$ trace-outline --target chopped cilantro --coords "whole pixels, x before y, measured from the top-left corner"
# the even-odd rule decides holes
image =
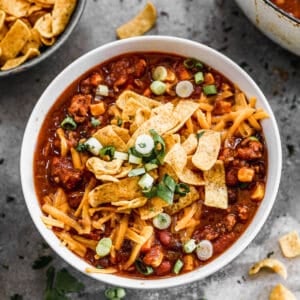
[[[33,262],[32,267],[34,269],[39,269],[43,268],[49,264],[51,262],[53,258],[50,256],[42,256],[40,257]]]
[[[81,291],[84,287],[85,286],[81,283],[74,277],[65,269],[63,269],[59,271],[55,274],[55,268],[51,266],[52,267],[49,267],[46,274],[47,278],[47,284],[46,289],[44,293],[44,300],[66,300],[70,299],[65,295],[68,293]]]

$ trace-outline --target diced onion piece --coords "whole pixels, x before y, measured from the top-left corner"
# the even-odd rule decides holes
[[[155,68],[152,74],[152,76],[153,80],[158,81],[162,81],[166,80],[168,73],[167,69],[163,66],[159,66]]]
[[[190,240],[186,242],[183,246],[183,248],[184,252],[188,254],[193,252],[196,248],[197,247],[196,243],[194,239],[190,239]]]
[[[138,184],[142,189],[149,189],[153,186],[154,178],[150,175],[147,173],[143,175],[139,181]]]
[[[171,224],[171,216],[166,213],[161,213],[159,214],[153,218],[153,225],[158,229],[163,230],[168,228]]]
[[[100,239],[96,247],[96,253],[101,257],[103,257],[109,254],[112,246],[112,240],[109,238],[107,237]]]
[[[138,157],[132,154],[129,154],[129,163],[136,164],[141,164],[142,162],[142,158],[140,157]]]
[[[184,264],[183,263],[179,258],[175,263],[173,268],[173,272],[176,274],[179,274]]]
[[[166,89],[166,84],[160,81],[156,80],[157,81],[153,81],[150,86],[151,91],[156,95],[161,95],[165,93]]]
[[[196,251],[196,252],[198,259],[202,261],[205,261],[212,257],[213,253],[213,247],[212,243],[208,240],[202,240],[202,242],[201,240],[197,246]]]
[[[88,150],[94,155],[98,156],[100,151],[103,147],[102,145],[95,137],[91,137],[83,144],[87,145]]]
[[[114,153],[114,157],[115,159],[128,160],[128,153],[124,152],[115,151]]]
[[[137,176],[144,174],[146,173],[144,172],[146,172],[144,168],[143,167],[141,168],[132,169],[128,174],[128,177],[132,177]]]
[[[109,94],[109,90],[108,86],[100,84],[100,85],[97,86],[95,94],[98,96],[108,96]]]
[[[190,81],[186,80],[182,81],[178,82],[175,89],[177,95],[182,98],[186,98],[188,97],[193,93],[194,89],[193,85]]]
[[[141,134],[143,135],[138,136],[135,143],[135,148],[137,152],[143,155],[147,155],[151,153],[151,152],[154,148],[154,141],[152,137],[150,135],[146,134]]]

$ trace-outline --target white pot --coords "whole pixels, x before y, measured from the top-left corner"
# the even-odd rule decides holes
[[[271,39],[278,44],[297,55],[300,55],[300,19],[296,18],[284,11],[280,9],[274,4],[269,0],[235,0],[240,7],[248,18],[252,21],[252,23]]]

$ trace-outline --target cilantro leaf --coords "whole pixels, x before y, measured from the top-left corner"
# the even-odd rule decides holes
[[[41,256],[33,262],[32,267],[32,268],[36,270],[39,269],[43,268],[49,264],[53,259],[51,256]]]
[[[57,273],[55,283],[55,287],[59,292],[66,293],[73,292],[77,292],[81,291],[84,287],[85,286],[81,283],[74,277],[70,274],[69,273],[66,269],[63,269],[58,272]]]

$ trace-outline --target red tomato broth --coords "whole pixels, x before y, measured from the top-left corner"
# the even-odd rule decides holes
[[[54,157],[59,156],[59,150],[56,131],[68,113],[72,97],[76,94],[80,93],[84,95],[93,94],[92,103],[99,103],[94,99],[95,87],[89,83],[89,79],[96,73],[100,73],[104,80],[101,84],[107,84],[110,88],[109,96],[104,99],[107,109],[112,106],[120,93],[128,88],[140,94],[149,93],[149,86],[151,82],[151,71],[154,66],[162,65],[175,70],[176,75],[180,76],[185,58],[170,54],[154,53],[131,53],[116,57],[99,65],[88,71],[66,89],[55,103],[47,114],[40,131],[35,154],[34,172],[35,188],[40,204],[44,204],[44,197],[56,191],[58,187],[64,187],[71,208],[75,210],[81,202],[73,199],[82,197],[86,185],[94,174],[84,169],[80,175],[81,179],[75,186],[68,190],[59,182],[55,182],[51,173],[51,166]],[[227,210],[205,206],[202,200],[197,201],[202,207],[200,222],[191,236],[198,242],[203,239],[211,240],[215,251],[213,257],[206,261],[199,261],[195,253],[191,254],[194,261],[194,269],[210,262],[229,248],[243,233],[251,222],[261,201],[252,201],[250,197],[256,182],[266,183],[267,152],[262,132],[255,132],[262,146],[262,157],[258,159],[245,160],[237,158],[225,163],[226,177],[233,170],[245,164],[257,169],[254,180],[249,184],[242,184],[238,181],[227,184],[229,196],[229,205]],[[136,278],[158,278],[176,275],[171,271],[177,259],[182,259],[186,254],[182,251],[181,232],[172,232],[172,226],[166,230],[159,230],[155,228],[155,237],[152,245],[161,247],[164,257],[160,271],[159,267],[155,269],[153,274],[146,276],[139,273],[133,265],[126,271],[119,268],[129,257],[132,247],[130,240],[125,240],[122,248],[118,251],[116,260],[112,262],[109,256],[96,259],[94,250],[88,249],[84,258],[87,262],[97,267],[105,267],[113,266],[118,268],[118,275]],[[74,146],[83,138],[88,138],[97,130],[109,124],[113,117],[106,113],[100,117],[101,125],[96,128],[90,125],[90,112],[84,122],[79,124],[76,130],[66,133],[68,142]],[[204,64],[203,73],[211,73],[215,80],[215,84],[219,91],[223,83],[227,85],[233,90],[234,86],[229,80],[215,70]],[[113,229],[106,225],[104,233],[95,229],[89,234],[82,235],[92,240],[97,241],[104,236],[109,236]],[[165,103],[174,99],[177,95],[170,95],[156,96],[152,92],[147,96]],[[190,99],[199,99],[203,88],[199,84],[195,89]],[[136,67],[141,59],[147,61],[143,73]],[[233,137],[234,143],[239,145],[244,139],[237,135]],[[199,194],[204,196],[204,187],[198,187]],[[219,160],[225,147],[222,143]],[[146,254],[142,253],[139,258],[144,259]],[[172,217],[173,222],[177,219],[177,214]],[[53,227],[53,231],[61,231],[61,229]],[[184,126],[179,133],[185,134]],[[75,229],[69,231],[76,235]],[[120,85],[114,85],[119,79]],[[98,179],[97,185],[102,183]],[[70,161],[70,152],[67,157]]]
[[[271,0],[273,3],[283,10],[294,16],[299,19],[300,19],[300,1],[298,0]]]

